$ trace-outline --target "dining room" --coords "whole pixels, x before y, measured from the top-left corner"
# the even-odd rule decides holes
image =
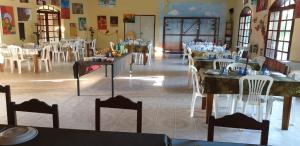
[[[300,0],[294,0],[129,0],[0,0],[0,145],[35,146],[60,146],[64,145],[83,146],[114,146],[118,145],[131,146],[206,146],[287,145],[296,146],[300,141],[297,137],[299,133],[300,95],[300,45],[298,41],[300,26]]]

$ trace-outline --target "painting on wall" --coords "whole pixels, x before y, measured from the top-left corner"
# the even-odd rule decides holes
[[[72,13],[75,14],[83,14],[83,4],[81,3],[72,3]]]
[[[78,18],[79,23],[78,21],[79,29],[79,31],[86,31],[87,30],[86,23],[87,25],[86,18],[85,17],[82,17]]]
[[[300,0],[297,0],[296,3],[295,14],[295,18],[300,18]]]
[[[17,10],[18,18],[19,21],[29,21],[31,17],[31,9],[27,8],[19,8],[18,6]]]
[[[244,5],[246,5],[249,1],[250,0],[244,0]]]
[[[118,27],[118,16],[111,16],[110,19],[110,26],[113,27]]]
[[[20,0],[20,3],[29,3],[29,1],[27,0]]]
[[[116,6],[116,0],[99,0],[99,6],[102,7],[112,7]]]
[[[98,30],[107,30],[107,21],[106,16],[98,16],[97,18],[98,26]]]
[[[69,0],[61,0],[61,18],[64,19],[70,19],[70,5]]]
[[[133,14],[124,14],[123,19],[124,23],[135,23],[135,15]]]
[[[76,37],[77,35],[77,28],[76,23],[70,23],[70,36],[72,37]]]
[[[251,0],[251,5],[252,5],[256,6],[257,4],[257,0]]]
[[[54,5],[60,7],[60,0],[51,0],[51,5]]]
[[[15,34],[16,32],[15,20],[14,15],[13,7],[7,6],[0,6],[1,15],[2,23],[3,34],[5,35],[8,34]]]
[[[267,9],[268,5],[268,0],[258,0],[257,3],[256,12],[259,12]]]
[[[39,5],[46,5],[47,0],[36,0],[36,4]]]

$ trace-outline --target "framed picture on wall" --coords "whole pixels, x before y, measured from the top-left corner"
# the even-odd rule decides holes
[[[31,9],[27,8],[19,8],[18,6],[17,11],[18,17],[18,21],[26,21],[30,20],[31,16]]]
[[[77,28],[76,23],[70,23],[70,36],[72,37],[76,37],[77,35]]]
[[[13,7],[9,6],[0,6],[1,15],[2,23],[3,34],[5,35],[10,34],[15,34],[16,32],[16,24],[14,16],[14,12]]]
[[[36,4],[39,5],[46,5],[47,0],[36,0]]]
[[[79,31],[86,31],[87,30],[86,23],[87,25],[86,18],[85,17],[81,17],[79,18],[78,19]]]
[[[54,5],[60,7],[60,0],[51,0],[51,5]]]
[[[124,14],[123,19],[124,23],[135,23],[135,15],[133,14]]]
[[[72,3],[72,10],[73,14],[83,14],[84,13],[83,10],[83,4],[81,3]]]
[[[107,30],[107,21],[106,16],[98,16],[97,18],[98,30]]]
[[[113,27],[118,27],[118,16],[111,16],[110,19],[110,26]]]
[[[268,0],[257,0],[257,3],[256,12],[259,12],[267,9],[268,7]]]
[[[29,0],[20,0],[20,3],[29,3]]]

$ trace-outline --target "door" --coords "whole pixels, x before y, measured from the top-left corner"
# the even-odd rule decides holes
[[[133,23],[124,23],[125,27],[124,34],[124,39],[126,39],[126,34],[128,34],[128,32],[134,32],[136,36],[136,39],[142,39],[148,41],[152,41],[154,44],[155,40],[155,15],[135,15],[135,22]]]

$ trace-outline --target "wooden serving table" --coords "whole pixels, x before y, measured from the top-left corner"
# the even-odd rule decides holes
[[[231,73],[228,75],[208,75],[201,71],[199,74],[202,79],[203,79],[204,93],[207,93],[206,104],[206,114],[207,122],[212,113],[213,102],[214,94],[239,94],[239,79],[241,76],[236,73]],[[271,76],[274,80],[273,84],[270,91],[270,95],[279,96],[283,96],[284,98],[283,106],[282,125],[282,130],[288,130],[289,124],[290,116],[292,101],[292,97],[300,97],[300,81],[298,81],[288,77],[280,77],[272,75]],[[246,90],[245,93],[247,92]]]
[[[111,67],[111,83],[112,93],[112,97],[114,97],[114,77],[116,76],[124,70],[129,69],[130,74],[132,71],[132,63],[133,65],[132,58],[132,53],[130,53],[122,56],[113,58],[113,61],[104,60],[98,59],[99,60],[96,59],[92,61],[79,61],[75,62],[74,67],[73,65],[74,76],[77,80],[77,95],[80,96],[80,82],[79,78],[84,75],[94,71],[98,69],[103,65],[105,66],[105,75],[107,78],[107,66],[110,65]]]

